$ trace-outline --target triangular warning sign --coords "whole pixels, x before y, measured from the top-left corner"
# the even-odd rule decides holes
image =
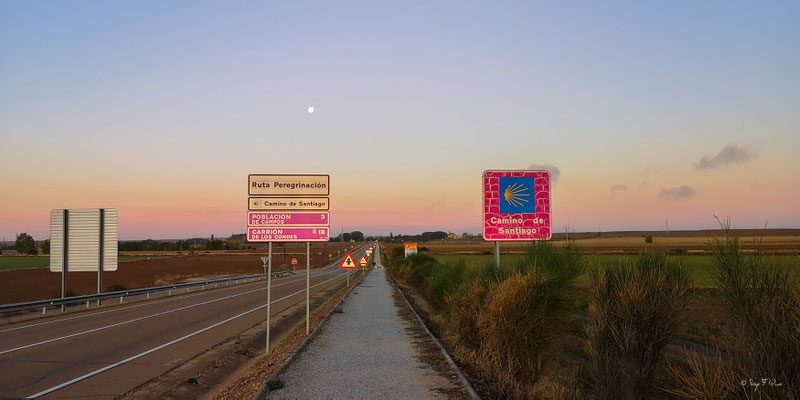
[[[359,265],[364,266],[366,266],[368,263],[365,257],[363,255],[359,262]]]
[[[350,253],[349,252],[341,264],[340,268],[353,268],[353,269],[357,268],[357,266]]]

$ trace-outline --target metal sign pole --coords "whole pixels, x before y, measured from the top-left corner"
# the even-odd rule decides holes
[[[267,289],[267,315],[266,338],[266,348],[265,352],[268,353],[269,351],[270,335],[271,299],[271,289],[272,255],[272,242],[269,242],[268,270],[267,278],[268,282]]]
[[[348,268],[346,273],[347,279],[347,286],[345,287],[349,287],[349,270]]]
[[[496,269],[500,269],[500,258],[499,241],[495,241],[495,250],[494,248],[495,253],[495,257]]]
[[[62,278],[61,282],[62,286],[62,298],[66,298],[66,275],[68,268],[68,217],[69,213],[67,209],[63,209],[63,236],[62,267]],[[61,309],[63,313],[65,310],[65,304],[62,304]]]
[[[98,265],[97,288],[97,293],[101,295],[102,289],[102,276],[104,256],[104,209],[99,209],[99,256]],[[97,303],[98,307],[101,303],[101,300],[98,299]]]
[[[310,332],[310,242],[306,242],[307,244],[307,259],[306,294],[306,334],[308,335]]]

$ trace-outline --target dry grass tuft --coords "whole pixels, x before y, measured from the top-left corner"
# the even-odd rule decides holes
[[[683,367],[677,363],[670,363],[666,369],[667,374],[671,380],[672,388],[664,390],[668,393],[681,398],[692,399],[707,399],[711,400],[726,399],[732,396],[736,390],[739,380],[730,361],[726,360],[721,356],[712,357],[704,353],[690,352],[687,356]]]
[[[484,279],[476,279],[463,283],[454,291],[445,295],[445,303],[450,311],[448,328],[443,338],[447,344],[458,351],[469,351],[479,348],[481,341],[481,336],[477,329],[478,319],[490,290],[489,283]]]
[[[589,314],[586,328],[587,340],[586,349],[590,359],[589,373],[592,389],[595,395],[603,399],[637,399],[649,397],[655,390],[664,359],[663,351],[667,344],[678,334],[688,300],[689,277],[685,270],[670,262],[664,251],[643,252],[633,265],[616,265],[593,273],[593,284],[590,290]]]

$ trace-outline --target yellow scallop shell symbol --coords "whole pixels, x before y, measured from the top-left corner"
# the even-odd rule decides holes
[[[530,194],[524,192],[529,189],[524,187],[521,183],[517,183],[508,186],[505,191],[504,195],[505,201],[515,207],[520,206],[525,206],[523,205],[529,201],[523,197],[528,197]]]

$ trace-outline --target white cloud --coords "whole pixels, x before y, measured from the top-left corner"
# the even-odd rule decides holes
[[[694,168],[699,170],[706,169],[716,169],[729,164],[741,164],[749,161],[756,157],[757,155],[755,151],[735,144],[729,144],[723,148],[721,152],[712,157],[708,155],[703,156],[698,162],[693,164]]]
[[[627,191],[628,189],[628,185],[626,184],[615,184],[611,186],[610,189],[612,193],[615,193],[619,191]]]
[[[559,178],[561,173],[559,168],[552,164],[547,163],[543,164],[532,164],[526,169],[531,170],[546,170],[550,171],[552,183],[556,183]]]
[[[659,196],[666,199],[678,199],[690,197],[696,195],[696,191],[691,186],[683,185],[679,187],[669,188],[664,188],[659,192]]]

